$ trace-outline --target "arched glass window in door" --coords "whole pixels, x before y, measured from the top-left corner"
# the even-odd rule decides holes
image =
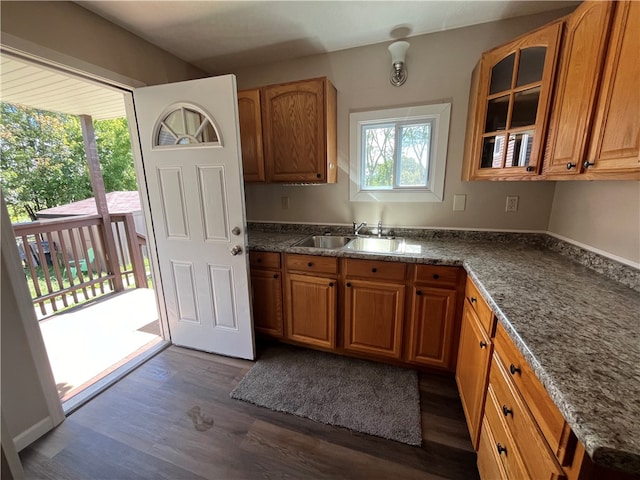
[[[179,105],[171,108],[168,113],[164,114],[156,125],[153,146],[156,147],[163,147],[185,145],[193,145],[198,144],[212,146],[221,146],[220,137],[214,123],[207,114],[197,107],[190,105]]]

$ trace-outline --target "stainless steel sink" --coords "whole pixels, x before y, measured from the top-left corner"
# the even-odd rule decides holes
[[[353,238],[349,237],[328,235],[312,235],[294,244],[293,246],[302,247],[307,247],[329,249],[339,249],[345,246]]]
[[[354,239],[346,245],[345,249],[356,251],[372,253],[404,254],[405,250],[405,242],[403,238],[395,238],[363,237],[359,237]]]

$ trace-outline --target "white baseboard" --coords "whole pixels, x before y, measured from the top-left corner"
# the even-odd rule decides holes
[[[13,439],[16,451],[20,452],[23,449],[38,439],[54,427],[54,421],[48,416],[18,435]]]

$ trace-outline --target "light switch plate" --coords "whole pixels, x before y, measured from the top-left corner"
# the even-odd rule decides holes
[[[282,196],[281,199],[281,207],[284,211],[285,210],[289,209],[289,197],[287,196]]]
[[[453,211],[464,211],[466,207],[466,195],[464,194],[454,194],[453,199]]]
[[[517,212],[518,208],[518,203],[519,197],[517,196],[507,196],[506,198],[506,202],[505,211],[508,212]]]

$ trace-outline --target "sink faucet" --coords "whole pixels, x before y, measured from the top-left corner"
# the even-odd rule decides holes
[[[381,219],[378,223],[377,230],[377,235],[378,237],[382,237],[382,222]]]
[[[361,229],[367,225],[366,221],[359,224],[357,224],[354,220],[353,225],[353,231],[354,235],[358,235]]]

